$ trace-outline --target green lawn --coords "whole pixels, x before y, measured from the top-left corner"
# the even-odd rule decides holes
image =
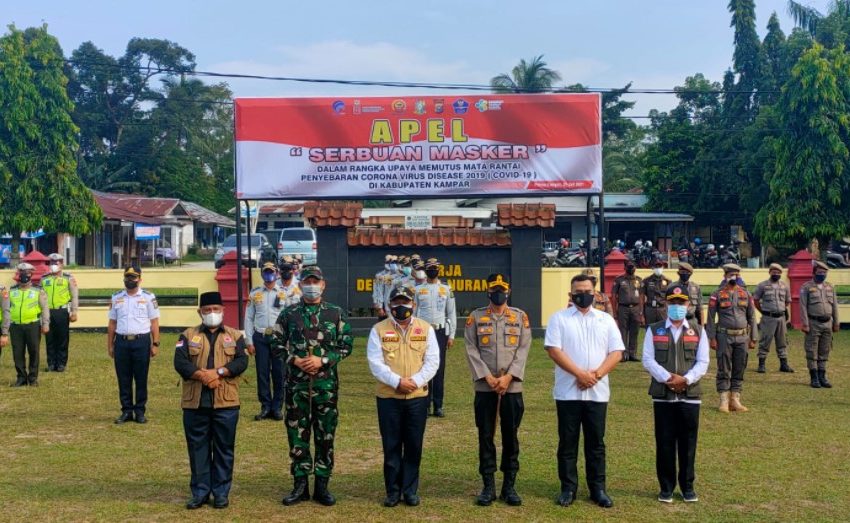
[[[0,521],[57,520],[207,521],[213,518],[231,521],[314,519],[364,521],[513,519],[519,521],[560,519],[642,521],[807,521],[848,520],[850,501],[846,481],[850,473],[850,382],[850,357],[847,350],[850,333],[841,333],[831,364],[832,390],[809,389],[799,333],[791,335],[791,360],[797,374],[779,374],[774,354],[769,361],[770,374],[748,373],[743,398],[751,413],[722,415],[714,411],[713,364],[703,387],[709,391],[703,407],[697,465],[698,504],[685,505],[679,498],[670,506],[655,502],[654,444],[647,376],[638,362],[621,364],[612,374],[613,394],[608,417],[608,486],[616,507],[606,512],[589,503],[583,482],[577,505],[564,509],[553,504],[558,488],[555,459],[557,439],[555,413],[551,397],[552,365],[536,340],[526,377],[526,413],[520,434],[522,467],[517,485],[525,505],[512,509],[501,503],[485,509],[473,505],[479,486],[476,436],[468,371],[462,349],[449,352],[447,418],[429,419],[420,493],[424,500],[419,508],[383,509],[382,458],[375,411],[374,384],[365,361],[364,340],[359,338],[354,355],[342,363],[341,410],[336,469],[331,486],[339,501],[336,507],[326,509],[311,502],[288,508],[278,502],[291,485],[283,424],[252,421],[257,408],[253,363],[242,389],[243,407],[237,439],[237,458],[231,507],[222,513],[207,507],[190,513],[182,507],[188,495],[189,472],[178,402],[180,391],[170,360],[176,335],[164,335],[162,354],[152,363],[148,425],[114,426],[112,420],[119,413],[116,380],[101,334],[73,334],[69,371],[64,374],[42,374],[39,389],[5,387],[14,377],[10,351],[4,348],[0,363]]]

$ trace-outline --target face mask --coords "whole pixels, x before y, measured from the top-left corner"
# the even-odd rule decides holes
[[[689,273],[679,273],[680,280],[683,282],[688,282],[691,276],[691,274]]]
[[[320,298],[322,294],[322,289],[321,285],[318,284],[314,285],[302,285],[302,291],[303,295],[306,299],[313,300]]]
[[[396,305],[391,307],[391,311],[394,318],[398,321],[404,321],[408,319],[412,314],[413,305]]]
[[[414,273],[414,277],[419,280],[423,280],[426,279],[426,275],[425,271],[419,270]]]
[[[777,274],[774,274],[770,275],[770,280],[774,282],[778,282],[781,278],[781,275]]]
[[[218,327],[222,323],[223,319],[223,313],[219,312],[212,312],[214,313],[202,314],[202,320],[204,325],[211,328]]]
[[[31,280],[31,275],[27,274],[20,274],[18,279],[19,283],[24,284],[29,283]]]
[[[667,310],[668,314],[668,318],[673,321],[679,321],[684,320],[687,314],[687,306],[683,305],[675,304],[669,304]]]
[[[397,264],[393,263],[392,262],[389,266],[389,270],[395,272],[397,271]]]
[[[262,278],[264,282],[269,283],[276,281],[276,273],[267,271],[262,273]]]
[[[58,273],[60,269],[60,266],[57,264],[51,264],[49,267],[50,272],[56,274],[54,273]]]
[[[507,302],[508,295],[505,291],[496,291],[488,293],[489,301],[495,305],[500,306]]]
[[[814,277],[814,281],[817,283],[823,283],[826,279],[826,274],[815,274]]]
[[[129,289],[133,289],[137,288],[139,283],[138,280],[129,279],[125,279],[124,282],[125,288]]]
[[[572,302],[579,308],[584,309],[589,307],[593,304],[595,296],[591,293],[572,293],[571,298]]]
[[[436,279],[439,273],[439,269],[433,268],[431,269],[426,269],[425,273],[426,275],[429,279]]]
[[[636,268],[632,266],[633,267],[627,267],[626,270],[627,274],[631,275],[635,273]]]
[[[384,265],[385,269],[389,271],[392,271],[392,265],[388,263]]]
[[[654,268],[653,270],[653,274],[657,276],[661,276],[663,273],[663,268]]]
[[[735,277],[731,277],[726,280],[728,285],[732,286],[736,286],[737,284],[737,280],[738,280],[737,276]]]
[[[403,266],[402,271],[405,276],[410,276],[412,269],[411,267],[404,267]]]
[[[291,279],[293,273],[290,271],[285,271],[281,273],[281,278],[285,281],[287,281]]]

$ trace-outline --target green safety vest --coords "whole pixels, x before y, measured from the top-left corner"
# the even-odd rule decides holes
[[[41,309],[39,302],[39,289],[35,287],[24,289],[13,287],[10,291],[10,306],[11,322],[17,324],[27,324],[35,322],[40,319]]]
[[[72,297],[70,289],[70,278],[64,275],[59,277],[49,276],[42,279],[41,286],[47,294],[48,298],[48,309],[57,309],[67,304],[71,301]]]

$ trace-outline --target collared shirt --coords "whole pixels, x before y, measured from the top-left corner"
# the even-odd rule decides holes
[[[266,330],[273,328],[280,313],[287,305],[286,291],[276,284],[271,289],[264,286],[253,288],[249,293],[244,323],[245,336],[248,344],[253,345],[252,337],[255,333],[260,334],[265,334]],[[298,302],[297,298],[293,304]]]
[[[642,361],[643,366],[655,380],[663,384],[670,380],[671,374],[655,360],[655,347],[652,334],[648,330],[644,339]],[[708,370],[709,360],[709,344],[705,329],[703,329],[698,343],[695,364],[684,375],[688,385],[692,385],[701,379]],[[691,329],[686,319],[677,329],[671,320],[667,318],[665,326],[672,333],[674,341],[678,342],[683,329]],[[672,400],[654,399],[652,401],[667,402],[682,402],[698,404],[702,402],[698,399],[676,399]]]
[[[591,308],[584,314],[575,307],[559,310],[549,318],[543,345],[554,350],[561,350],[578,368],[590,371],[598,368],[612,352],[625,350],[616,321],[607,313]],[[585,390],[580,390],[576,377],[556,365],[555,370],[555,383],[552,395],[556,401],[571,400],[602,402],[608,402],[610,398],[609,379],[607,375],[600,379],[595,386]]]
[[[367,344],[367,358],[370,369],[374,377],[379,381],[393,388],[397,388],[402,378],[397,374],[385,363],[380,335],[374,326],[370,333]],[[439,349],[434,328],[429,326],[427,335],[425,359],[422,367],[417,373],[410,377],[420,389],[433,378],[439,368]],[[392,319],[398,331],[407,334],[405,329]]]
[[[448,338],[454,338],[457,324],[455,298],[451,289],[448,285],[438,281],[434,283],[424,283],[415,287],[415,316],[420,318],[434,326],[444,326]]]
[[[279,279],[277,283],[278,285],[284,292],[286,297],[284,307],[286,307],[297,304],[300,301],[302,294],[301,288],[299,284],[299,281],[294,275],[288,284]]]
[[[117,321],[116,333],[122,335],[148,334],[151,329],[151,321],[160,317],[160,313],[155,295],[142,289],[138,288],[137,292],[131,296],[126,289],[118,292],[112,296],[110,308],[108,314],[108,319]]]

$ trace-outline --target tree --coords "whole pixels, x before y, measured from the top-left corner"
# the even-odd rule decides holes
[[[729,0],[728,8],[732,15],[731,26],[734,30],[733,70],[738,76],[733,93],[726,92],[726,96],[732,98],[731,109],[734,114],[740,117],[747,116],[754,119],[756,111],[754,92],[758,86],[762,70],[762,55],[761,44],[756,29],[755,9],[754,0]]]
[[[788,0],[788,11],[797,26],[806,31],[816,40],[827,48],[833,48],[842,45],[846,47],[850,46],[850,0],[831,0],[829,11],[825,14],[812,7],[793,0]]]
[[[503,73],[492,78],[490,83],[495,93],[530,93],[545,92],[552,89],[555,83],[561,81],[561,74],[547,67],[547,63],[543,59],[543,55],[539,55],[528,62],[524,59],[520,60],[519,64],[513,68],[510,74]]]
[[[42,229],[48,232],[65,232],[77,235],[89,233],[101,225],[102,213],[92,195],[76,174],[77,129],[72,120],[73,105],[68,97],[66,88],[68,81],[63,70],[63,55],[57,40],[47,32],[46,26],[21,31],[9,25],[9,32],[0,39],[0,174],[7,189],[0,197],[0,230],[12,234],[12,257],[17,257],[20,232]]]

